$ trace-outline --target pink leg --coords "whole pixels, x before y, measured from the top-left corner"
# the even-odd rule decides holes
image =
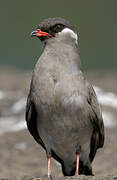
[[[48,160],[48,178],[51,178],[51,172],[50,165],[51,155],[49,155],[47,156]]]
[[[78,176],[79,174],[79,161],[80,153],[76,154],[76,170],[75,175]]]

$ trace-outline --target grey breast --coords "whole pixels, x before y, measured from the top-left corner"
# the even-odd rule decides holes
[[[38,132],[47,149],[53,150],[60,157],[65,161],[70,160],[75,161],[76,153],[76,147],[78,144],[82,146],[82,152],[80,158],[83,159],[88,159],[89,154],[90,150],[90,140],[92,132],[92,125],[88,115],[91,110],[89,105],[86,100],[88,92],[87,87],[87,82],[84,78],[81,69],[78,69],[80,65],[79,65],[78,61],[79,55],[73,51],[73,55],[70,51],[70,57],[66,54],[59,54],[59,59],[56,54],[57,52],[53,50],[51,51],[46,50],[42,55],[36,65],[33,75],[33,91],[32,95],[37,109],[37,122]],[[75,57],[72,62],[71,57]]]

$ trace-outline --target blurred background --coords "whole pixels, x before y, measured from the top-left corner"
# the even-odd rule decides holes
[[[37,145],[26,129],[25,121],[24,119],[26,99],[29,89],[32,70],[42,51],[42,43],[36,38],[31,38],[30,35],[31,31],[35,29],[42,20],[49,17],[62,17],[67,19],[75,25],[79,38],[79,42],[82,65],[86,76],[90,83],[94,86],[100,103],[102,108],[103,116],[105,125],[106,139],[104,148],[98,151],[97,155],[93,164],[94,174],[102,175],[107,174],[113,174],[117,173],[117,161],[115,157],[117,150],[116,138],[117,136],[117,123],[116,119],[117,115],[117,0],[108,1],[110,0],[92,0],[84,1],[80,0],[74,1],[63,0],[58,1],[54,0],[49,1],[33,0],[35,1],[0,0],[0,20],[1,24],[0,33],[0,175],[6,177],[10,176],[31,175],[43,175],[47,174],[46,156],[41,147]],[[60,167],[54,160],[52,163],[52,169],[54,176],[62,176]]]
[[[77,0],[79,1],[66,1],[68,0],[61,1],[57,1],[53,0],[49,1],[43,1],[37,0],[33,1],[21,0],[20,1],[14,0],[1,0],[0,5],[0,19],[1,24],[0,33],[0,47],[1,51],[0,56],[0,65],[13,66],[19,69],[31,69],[37,60],[41,52],[41,45],[38,39],[34,38],[34,39],[30,38],[30,32],[35,29],[40,22],[44,19],[50,17],[63,17],[67,19],[73,23],[76,27],[77,31],[80,36],[80,49],[82,62],[86,70],[112,70],[116,71],[117,69],[117,34],[117,13],[116,9],[117,5],[117,1],[114,0],[110,2],[109,0],[95,1],[91,0],[87,1]]]

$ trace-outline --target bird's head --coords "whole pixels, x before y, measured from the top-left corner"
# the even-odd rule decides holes
[[[46,42],[50,40],[50,39],[57,40],[62,40],[66,42],[67,43],[69,41],[74,41],[76,45],[77,43],[77,41],[78,37],[75,31],[74,27],[70,22],[65,19],[58,17],[56,18],[50,18],[46,19],[40,23],[36,29],[37,30],[35,30],[31,33],[31,37],[32,36],[38,37],[41,41]]]

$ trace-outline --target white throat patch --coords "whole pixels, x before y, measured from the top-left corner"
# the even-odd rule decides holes
[[[76,44],[78,44],[77,40],[78,42],[78,37],[76,33],[72,30],[68,28],[63,29],[60,33],[63,33],[68,34],[75,40]]]

